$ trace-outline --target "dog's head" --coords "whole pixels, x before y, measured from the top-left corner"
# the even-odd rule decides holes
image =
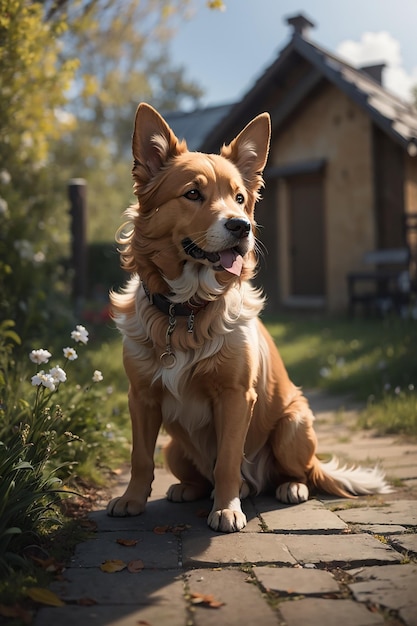
[[[162,117],[150,105],[142,104],[137,109],[133,139],[133,169],[134,191],[139,203],[133,210],[134,228],[123,255],[126,269],[138,272],[152,293],[167,293],[172,291],[172,281],[180,279],[186,265],[196,275],[209,272],[215,275],[217,283],[226,286],[235,280],[251,278],[256,263],[254,207],[263,183],[262,174],[268,155],[270,132],[270,119],[267,113],[258,116],[228,145],[223,146],[219,155],[189,152],[184,141],[180,142]]]

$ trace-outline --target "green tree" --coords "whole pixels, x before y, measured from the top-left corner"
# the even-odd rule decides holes
[[[15,318],[22,336],[31,328],[36,332],[48,316],[46,305],[48,287],[56,278],[56,259],[66,238],[60,234],[67,231],[65,220],[57,218],[51,210],[57,200],[53,181],[48,174],[50,159],[50,147],[65,127],[65,122],[59,119],[56,112],[66,103],[65,93],[69,86],[77,65],[76,61],[62,58],[60,40],[66,28],[64,21],[45,22],[41,5],[28,3],[23,0],[0,0],[0,290],[2,294],[0,301],[0,318]]]

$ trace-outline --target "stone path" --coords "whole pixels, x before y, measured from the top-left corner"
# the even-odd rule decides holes
[[[316,412],[321,453],[337,453],[344,458],[362,462],[379,462],[396,485],[396,493],[381,497],[361,497],[353,501],[320,497],[296,506],[285,506],[268,497],[260,497],[243,502],[249,525],[241,532],[228,535],[214,533],[205,525],[210,501],[181,504],[166,502],[165,493],[172,479],[164,470],[157,470],[153,491],[145,514],[136,518],[108,518],[100,501],[91,516],[97,527],[91,538],[78,546],[62,580],[54,582],[50,588],[66,602],[61,608],[41,608],[36,617],[35,626],[105,625],[118,626],[235,626],[259,624],[263,626],[405,626],[417,626],[417,445],[353,431],[354,411],[341,409],[342,401],[311,394],[310,401]],[[119,560],[136,571],[103,572],[99,566],[108,560]],[[128,476],[122,475],[116,491],[123,492]]]

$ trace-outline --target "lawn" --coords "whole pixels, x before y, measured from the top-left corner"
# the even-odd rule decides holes
[[[359,425],[364,428],[376,428],[380,434],[391,433],[417,437],[417,322],[396,318],[376,319],[318,318],[302,315],[266,317],[265,322],[279,349],[293,381],[305,389],[321,389],[333,394],[351,395],[353,399],[363,402],[364,409],[360,416]],[[94,338],[90,345],[92,364],[103,372],[106,382],[110,387],[113,419],[126,437],[129,437],[129,422],[126,406],[127,383],[122,365],[121,338],[117,332],[108,328]]]
[[[302,316],[271,318],[265,320],[294,382],[306,389],[319,388],[332,393],[350,394],[352,398],[363,402],[365,407],[360,416],[359,425],[364,428],[376,428],[380,434],[392,433],[417,437],[417,322],[410,320],[403,320],[395,317],[383,319],[309,318]]]

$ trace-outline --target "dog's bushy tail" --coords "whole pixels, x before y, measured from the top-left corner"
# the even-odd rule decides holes
[[[338,459],[334,457],[329,462],[323,462],[316,458],[314,465],[309,476],[309,482],[321,491],[334,495],[345,497],[349,497],[356,495],[387,494],[393,491],[387,482],[385,477],[385,473],[378,467],[370,468],[364,468],[360,466],[353,466],[341,465]]]

